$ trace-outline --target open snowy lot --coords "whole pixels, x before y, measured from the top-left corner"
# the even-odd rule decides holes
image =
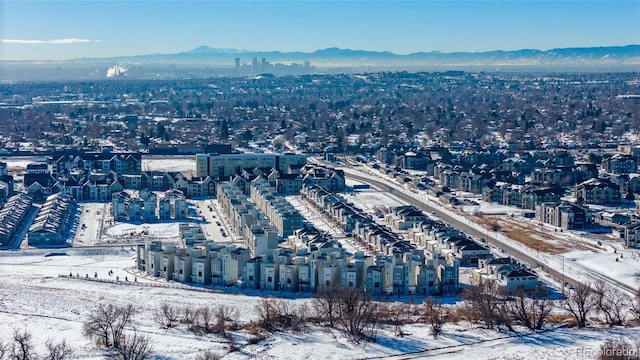
[[[157,156],[159,155],[151,156],[147,155],[142,157],[142,170],[145,171],[174,172],[181,172],[188,177],[196,175],[196,164],[195,155],[175,156]]]
[[[79,216],[78,225],[72,240],[72,246],[88,246],[106,244],[134,244],[141,241],[158,240],[173,242],[179,240],[179,223],[193,223],[198,224],[202,227],[207,239],[214,240],[221,243],[244,243],[241,238],[235,235],[227,224],[225,218],[221,216],[217,201],[213,199],[187,199],[190,214],[186,220],[167,220],[148,223],[134,222],[115,222],[111,213],[111,203],[81,203],[79,207]]]
[[[8,341],[15,330],[29,329],[40,352],[46,340],[61,341],[65,339],[74,349],[78,359],[103,359],[105,354],[82,335],[82,323],[99,304],[134,305],[138,311],[134,324],[136,331],[151,338],[156,359],[192,359],[207,350],[226,355],[224,359],[301,359],[399,359],[428,357],[438,359],[590,359],[602,342],[611,337],[624,336],[628,339],[639,338],[640,328],[611,329],[593,328],[582,330],[563,328],[535,334],[525,333],[511,334],[477,328],[466,324],[447,325],[443,334],[437,339],[433,339],[424,325],[403,326],[406,337],[396,337],[391,326],[378,330],[375,343],[353,343],[336,330],[312,325],[301,333],[273,333],[257,344],[249,345],[246,339],[250,336],[243,330],[234,331],[240,350],[227,354],[225,339],[215,335],[196,335],[182,328],[162,329],[153,321],[153,311],[165,302],[180,307],[198,307],[224,304],[239,310],[241,324],[257,319],[255,307],[264,296],[279,295],[236,290],[239,294],[188,290],[186,286],[148,278],[134,270],[134,252],[127,249],[65,250],[68,255],[44,256],[50,252],[45,250],[11,251],[0,253],[0,340]],[[312,301],[305,296],[293,301],[312,305]],[[89,281],[95,278],[109,282]],[[72,274],[71,278],[57,276]]]

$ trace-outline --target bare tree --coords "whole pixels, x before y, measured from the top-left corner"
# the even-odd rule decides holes
[[[623,337],[615,339],[609,337],[600,347],[598,359],[601,360],[635,360],[640,358],[640,341],[636,340],[635,344],[627,341]]]
[[[193,326],[197,316],[197,311],[192,308],[188,306],[187,306],[183,308],[182,313],[182,317],[180,321],[182,324],[186,324],[190,326]]]
[[[531,330],[541,330],[545,321],[552,309],[552,305],[549,299],[549,291],[540,287],[538,287],[535,292],[528,296],[523,289],[516,292],[510,307],[511,312],[515,319]]]
[[[635,301],[632,301],[631,304],[631,313],[637,322],[640,322],[640,293],[638,296],[637,294]]]
[[[125,360],[143,360],[150,359],[153,351],[153,346],[148,336],[140,335],[136,332],[129,334],[122,334],[117,349],[118,354],[120,359]]]
[[[435,339],[441,333],[444,325],[446,321],[446,312],[441,303],[435,300],[431,296],[425,300],[424,305],[424,312],[423,319],[430,326],[432,335]]]
[[[508,299],[504,297],[500,297],[497,302],[496,307],[496,325],[498,325],[498,330],[500,330],[500,324],[506,327],[508,331],[514,331],[513,324],[514,318],[512,314],[511,307],[511,303]]]
[[[0,342],[0,360],[3,359],[8,350],[8,344],[5,344],[1,339]]]
[[[196,327],[202,329],[206,333],[211,333],[211,326],[215,311],[209,307],[202,307],[197,310],[196,315],[196,319],[195,323],[197,324]]]
[[[258,305],[256,305],[256,308],[262,327],[268,331],[273,331],[277,330],[276,323],[276,305],[274,299],[262,299]]]
[[[224,335],[227,328],[227,322],[235,323],[239,316],[239,311],[235,308],[224,305],[219,305],[216,310],[215,315],[215,321],[216,319],[215,327],[215,331],[223,334]]]
[[[19,330],[14,330],[13,340],[15,340],[11,346],[11,351],[9,354],[9,360],[32,360],[39,359],[37,355],[34,351],[34,346],[32,342],[32,337],[31,333],[26,330],[22,332],[17,331]]]
[[[335,323],[335,318],[340,300],[340,294],[341,290],[339,285],[333,284],[328,286],[319,287],[316,292],[316,296],[314,301],[319,317],[327,320],[330,327],[334,327]]]
[[[496,290],[489,285],[484,286],[472,286],[465,290],[462,297],[467,301],[463,306],[463,310],[470,321],[482,321],[486,327],[491,329],[495,326],[498,319],[498,310],[497,308],[500,301],[499,295]]]
[[[202,354],[196,356],[195,360],[218,360],[222,359],[223,356],[219,354],[208,351],[207,351]]]
[[[180,318],[180,314],[178,308],[174,307],[167,303],[163,303],[160,307],[154,311],[154,319],[161,327],[166,328],[170,328],[175,326],[179,322]]]
[[[305,306],[297,306],[293,303],[289,301],[278,299],[263,299],[256,307],[260,321],[263,328],[269,331],[276,331],[286,329],[290,329],[296,331],[300,330],[305,323],[307,315],[307,310]]]
[[[378,304],[371,300],[370,296],[364,292],[362,288],[347,287],[342,289],[340,298],[339,315],[339,320],[343,328],[353,340],[359,340],[372,338],[374,336],[377,323],[377,318],[379,310]]]
[[[381,323],[389,323],[395,327],[395,335],[401,337],[409,335],[403,331],[402,326],[410,321],[412,314],[412,310],[409,305],[402,303],[383,303],[379,304],[379,308],[378,317],[377,321]]]
[[[132,305],[128,305],[123,307],[118,307],[111,304],[106,306],[100,305],[96,311],[90,315],[88,320],[83,324],[83,334],[88,337],[96,339],[98,343],[107,347],[111,347],[118,348],[120,340],[124,331],[125,327],[129,325],[135,312]]]
[[[562,302],[562,307],[573,316],[577,323],[578,327],[586,327],[589,313],[591,313],[597,306],[597,297],[589,282],[587,283],[579,283],[575,286],[574,290],[569,293]]]
[[[49,340],[47,340],[45,345],[49,353],[42,359],[47,360],[64,360],[69,359],[73,356],[74,350],[66,343],[65,339],[60,343],[56,344]]]
[[[598,311],[604,315],[606,323],[610,326],[621,326],[625,322],[627,310],[630,308],[632,301],[631,297],[601,280],[596,282],[594,287]]]

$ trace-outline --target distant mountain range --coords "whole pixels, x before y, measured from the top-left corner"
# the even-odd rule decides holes
[[[155,62],[162,63],[167,62],[188,64],[233,65],[235,57],[239,57],[242,63],[250,63],[254,57],[260,61],[263,57],[270,62],[303,62],[307,60],[318,66],[330,67],[335,66],[423,66],[430,65],[475,66],[512,66],[525,65],[534,66],[620,64],[640,64],[640,45],[576,48],[562,48],[547,50],[525,49],[512,51],[460,52],[445,53],[436,51],[428,52],[419,52],[401,55],[386,51],[373,51],[331,48],[317,50],[312,52],[257,51],[220,48],[201,46],[191,50],[175,54],[158,54],[110,58],[111,61]],[[108,60],[106,59],[82,59],[86,60]]]
[[[448,70],[489,71],[640,71],[640,45],[574,48],[562,48],[547,50],[525,49],[512,51],[458,52],[445,53],[436,51],[405,54],[397,54],[387,51],[371,51],[334,48],[321,49],[311,52],[258,51],[239,49],[216,48],[201,46],[188,51],[171,54],[151,54],[134,56],[101,58],[82,58],[63,61],[0,61],[0,81],[90,79],[109,78],[109,74],[116,74],[118,78],[193,78],[217,76],[241,76],[274,70],[278,75],[303,73],[307,72],[322,73],[374,71],[444,71]],[[263,71],[262,59],[271,64],[301,64],[309,60],[311,67],[270,67]],[[241,69],[235,69],[235,57],[240,59]],[[252,65],[254,57],[259,64],[257,71]]]

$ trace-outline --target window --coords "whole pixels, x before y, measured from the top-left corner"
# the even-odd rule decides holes
[[[272,282],[272,278],[270,275],[267,279],[267,282]]]
[[[202,275],[202,271],[199,271],[198,273],[198,277],[202,277],[203,273]]]
[[[249,281],[253,281],[254,279],[254,278],[251,274],[249,277]]]
[[[379,282],[375,282],[374,285],[375,288],[379,288],[380,287],[380,283]]]
[[[434,281],[429,281],[428,284],[429,287],[432,287],[434,283],[432,282]]]
[[[287,278],[287,283],[289,284],[293,283],[292,282],[291,278]]]
[[[179,275],[180,273],[182,276],[183,272],[183,269],[180,269],[179,271]]]

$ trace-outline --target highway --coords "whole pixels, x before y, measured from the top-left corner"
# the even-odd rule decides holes
[[[510,255],[533,268],[544,272],[555,278],[562,284],[563,281],[574,286],[581,282],[576,279],[571,277],[566,274],[560,269],[553,268],[543,263],[539,260],[499,239],[489,231],[481,231],[439,210],[438,208],[419,200],[404,192],[409,190],[405,190],[396,185],[383,180],[375,179],[370,176],[348,167],[342,167],[347,177],[370,185],[375,188],[382,191],[390,191],[396,197],[408,204],[412,204],[428,213],[435,212],[444,222],[469,235],[479,238],[485,238],[489,244],[502,248]],[[635,294],[638,290],[630,286],[615,279],[608,277],[603,274],[595,274],[584,269],[585,273],[593,277],[604,281],[631,294]]]

